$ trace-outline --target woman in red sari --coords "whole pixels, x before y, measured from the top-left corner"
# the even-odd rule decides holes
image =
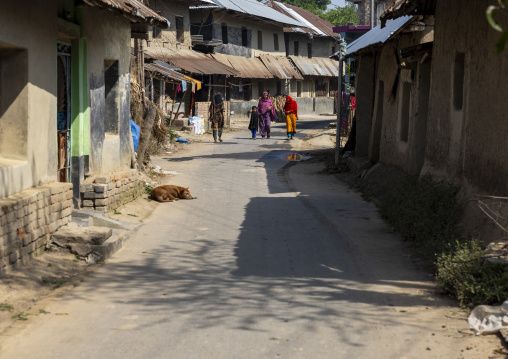
[[[297,106],[297,103],[289,96],[286,97],[286,102],[284,106],[285,116],[286,114],[286,120],[287,132],[288,140],[294,139],[294,138],[296,131]]]

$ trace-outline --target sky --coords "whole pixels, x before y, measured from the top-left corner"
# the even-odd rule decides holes
[[[329,8],[332,7],[332,8],[338,6],[342,7],[345,6],[345,0],[331,0],[331,5],[330,3]]]

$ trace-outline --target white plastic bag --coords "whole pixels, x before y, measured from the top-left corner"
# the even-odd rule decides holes
[[[481,305],[474,308],[471,313],[468,319],[469,329],[476,331],[476,335],[485,334],[489,334],[497,332],[502,329],[508,329],[508,299],[500,306],[493,306]]]

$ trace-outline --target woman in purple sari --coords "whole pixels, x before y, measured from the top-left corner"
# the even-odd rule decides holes
[[[268,95],[268,92],[264,91],[261,98],[258,104],[259,128],[259,133],[263,138],[270,138],[270,128],[271,122],[275,120],[275,115],[274,106],[271,100]]]

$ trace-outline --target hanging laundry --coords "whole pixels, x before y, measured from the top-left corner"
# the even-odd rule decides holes
[[[351,100],[352,110],[355,110],[356,108],[356,100],[355,96],[351,96]]]
[[[186,81],[182,81],[182,91],[186,91],[187,89],[187,83]]]
[[[181,91],[181,86],[179,83],[177,86],[177,93],[181,92],[182,90]]]
[[[201,82],[197,82],[196,85],[196,89],[197,91],[201,90],[202,85]]]

